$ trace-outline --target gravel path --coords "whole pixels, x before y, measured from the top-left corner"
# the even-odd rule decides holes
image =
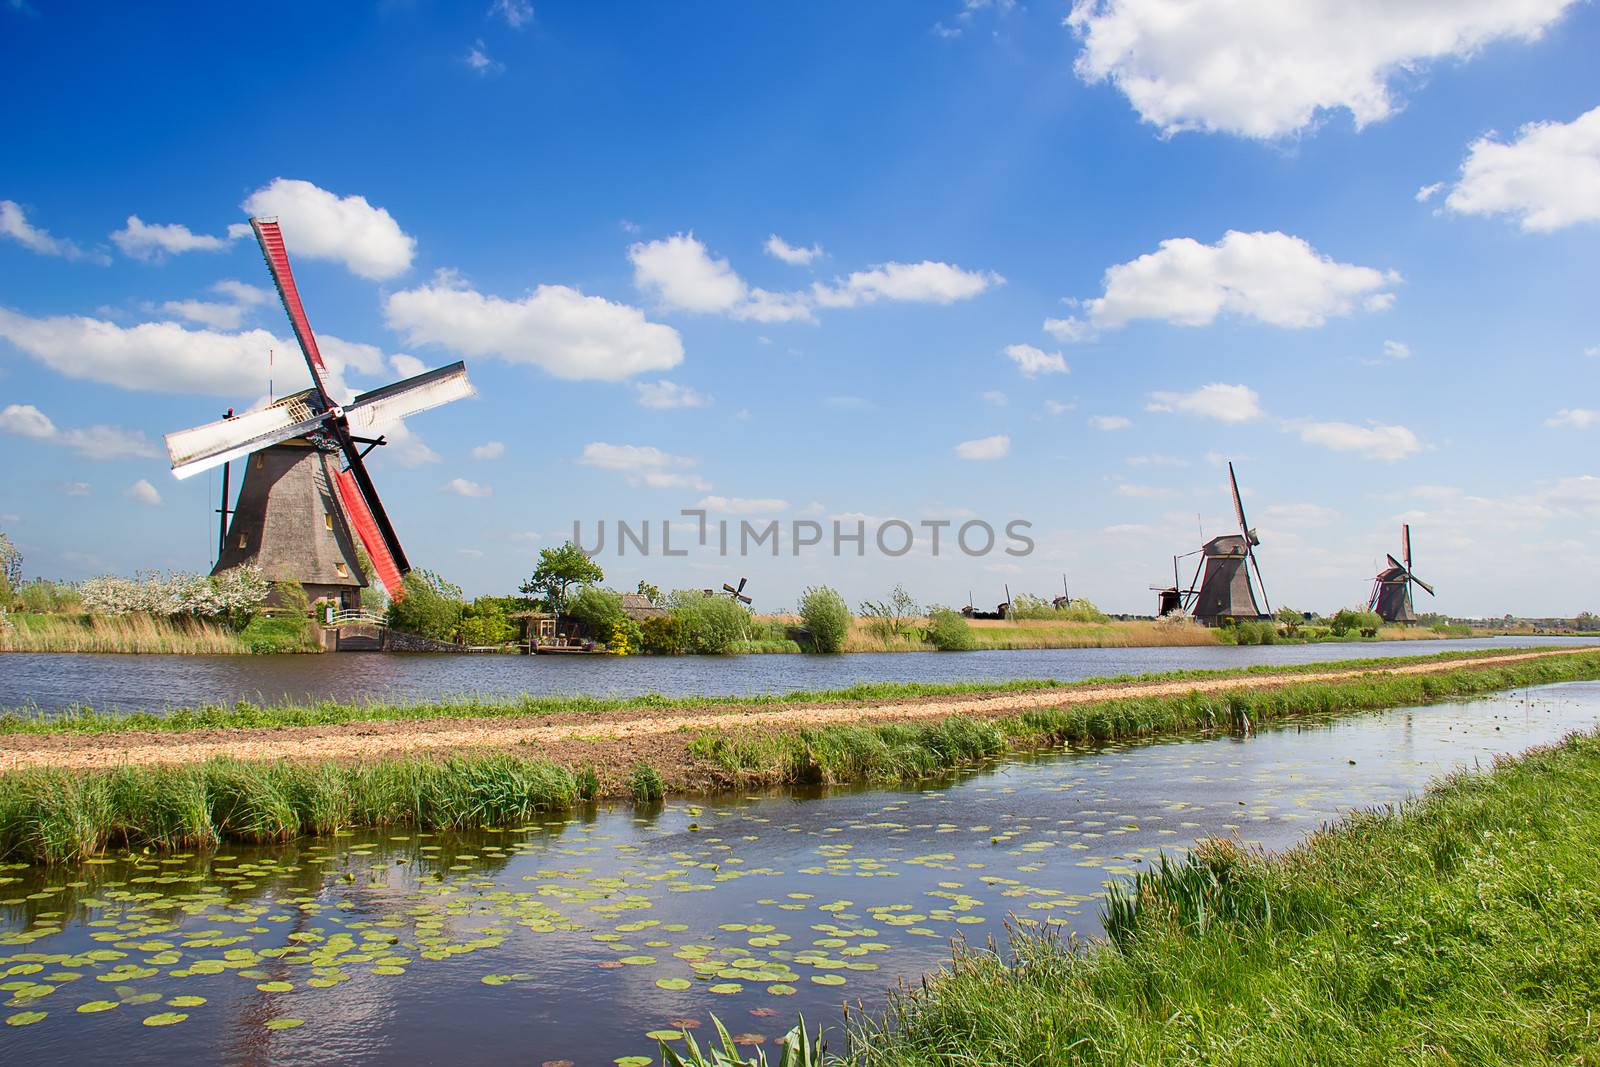
[[[611,769],[665,756],[684,762],[684,745],[698,729],[715,728],[787,730],[826,723],[906,721],[951,716],[1002,717],[1042,707],[1060,707],[1119,697],[1157,696],[1261,688],[1363,677],[1433,673],[1593,651],[1564,649],[1386,667],[1376,666],[1336,671],[1258,674],[1223,678],[1098,684],[1067,688],[876,701],[642,709],[520,717],[449,718],[353,722],[324,726],[153,732],[18,734],[0,737],[0,771],[46,766],[71,769],[196,762],[223,756],[261,761],[282,758],[347,761],[396,754],[444,754],[457,749],[510,748],[564,762],[593,762]]]

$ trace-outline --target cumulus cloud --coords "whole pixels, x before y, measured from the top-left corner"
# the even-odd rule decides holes
[[[157,458],[163,453],[142,433],[104,424],[65,430],[59,429],[49,417],[33,405],[11,404],[0,410],[0,432],[31,438],[72,449],[87,458],[97,460],[108,460],[128,458]]]
[[[713,496],[707,496],[699,500],[696,507],[712,513],[736,515],[767,515],[788,510],[790,506],[789,502],[780,498],[752,498]]]
[[[1327,526],[1341,517],[1339,512],[1335,509],[1311,503],[1270,504],[1263,509],[1262,516],[1268,525],[1275,527],[1306,529]]]
[[[1537,122],[1522,125],[1514,141],[1501,141],[1492,133],[1474,142],[1461,168],[1461,176],[1445,199],[1445,208],[1459,214],[1513,216],[1525,232],[1547,233],[1580,223],[1600,221],[1600,107],[1596,107],[1569,123]]]
[[[446,274],[423,286],[390,294],[384,304],[386,323],[414,345],[435,345],[469,356],[495,357],[507,362],[534,365],[560,379],[620,381],[637,374],[670,369],[683,361],[681,335],[669,326],[648,322],[641,310],[559,285],[541,285],[524,297],[512,300],[481,294]]]
[[[1047,320],[1044,328],[1062,340],[1081,340],[1144,318],[1188,326],[1206,326],[1225,313],[1289,329],[1321,326],[1329,317],[1350,315],[1359,307],[1377,311],[1392,304],[1393,293],[1386,291],[1401,280],[1397,272],[1338,262],[1316,250],[1303,239],[1280,232],[1228,232],[1216,244],[1204,244],[1191,238],[1164,239],[1156,251],[1110,268],[1104,274],[1104,295],[1081,302],[1085,317]]]
[[[1586,429],[1600,424],[1600,411],[1590,409],[1571,408],[1559,410],[1554,416],[1546,420],[1546,425],[1555,428],[1563,428]]]
[[[478,39],[469,49],[463,61],[472,71],[482,77],[498,74],[505,70],[504,64],[491,58],[488,54],[485,43],[482,39]]]
[[[374,454],[383,457],[385,462],[393,462],[407,470],[442,461],[442,457],[402,420],[381,428],[388,445]]]
[[[963,460],[983,461],[998,460],[1009,455],[1011,442],[1009,436],[1001,434],[962,442],[955,447],[955,454]]]
[[[248,310],[234,303],[195,300],[194,299],[165,301],[160,309],[168,314],[220,330],[238,329]]]
[[[259,329],[236,333],[187,328],[172,321],[144,323],[129,327],[86,316],[55,316],[37,319],[0,307],[0,336],[39,362],[68,377],[138,390],[236,397],[261,392],[266,382],[268,349],[277,351],[276,378],[280,393],[311,384],[295,343]],[[351,393],[343,378],[348,369],[372,374],[381,369],[382,354],[374,346],[351,343],[331,335],[322,335],[318,341],[328,367],[330,391],[345,400]]]
[[[402,353],[397,353],[389,357],[389,364],[401,378],[409,378],[423,373],[428,369],[425,362],[414,356]]]
[[[0,200],[0,237],[9,238],[39,254],[73,260],[88,260],[103,265],[109,262],[109,257],[97,252],[87,252],[71,240],[52,236],[49,232],[28,222],[24,209],[13,200]]]
[[[534,10],[529,0],[494,0],[489,9],[490,16],[499,18],[513,29],[520,29],[534,19]]]
[[[1100,431],[1116,431],[1131,427],[1131,421],[1123,416],[1115,416],[1097,415],[1090,417],[1088,421],[1090,426]]]
[[[663,379],[658,381],[637,383],[635,387],[639,405],[650,409],[668,409],[702,407],[711,404],[710,397],[688,386]]]
[[[824,254],[820,244],[814,244],[808,248],[791,245],[776,234],[771,234],[763,246],[767,254],[787,264],[801,266],[808,265]]]
[[[91,494],[92,488],[89,483],[81,482],[69,482],[60,486],[60,491],[65,495],[75,497],[84,497]]]
[[[1387,358],[1395,360],[1406,359],[1410,357],[1412,353],[1409,345],[1403,342],[1392,340],[1385,340],[1382,345],[1383,355]]]
[[[441,487],[441,491],[469,498],[483,498],[492,495],[492,489],[488,486],[466,479],[457,477],[451,480]]]
[[[1470,57],[1490,43],[1505,39],[1534,40],[1577,0],[1427,0],[1403,3],[1386,0],[1210,0],[1076,0],[1065,21],[1083,44],[1074,69],[1086,83],[1112,82],[1144,120],[1169,135],[1188,130],[1223,132],[1263,139],[1282,137],[1311,128],[1326,111],[1348,109],[1357,128],[1389,117],[1403,106],[1391,84],[1434,60]]]
[[[0,431],[15,435],[39,439],[46,439],[55,435],[56,428],[53,422],[36,407],[32,405],[11,404],[0,410]]]
[[[1423,445],[1414,432],[1403,426],[1374,423],[1364,426],[1339,421],[1321,422],[1304,421],[1288,424],[1287,428],[1298,434],[1303,441],[1336,451],[1352,453],[1365,458],[1392,462],[1404,458],[1421,450]]]
[[[362,195],[341,197],[305,180],[278,178],[249,195],[240,206],[253,217],[277,216],[291,260],[314,259],[341,263],[358,276],[380,281],[396,277],[410,268],[415,252],[415,239],[404,232],[387,210],[370,204]],[[229,229],[230,236],[249,235],[248,225],[237,224]]]
[[[224,238],[194,233],[182,224],[147,224],[136,215],[129,215],[125,227],[110,234],[111,239],[123,253],[131,258],[146,261],[157,260],[166,255],[175,255],[196,251],[221,251],[229,244]]]
[[[500,458],[505,454],[506,448],[503,442],[491,441],[471,448],[471,454],[474,459],[483,460],[495,460]]]
[[[581,465],[622,473],[630,485],[661,489],[686,488],[708,493],[712,487],[691,470],[696,461],[689,457],[671,454],[653,446],[618,445],[602,442],[586,444],[578,461]]]
[[[970,271],[948,263],[933,261],[910,263],[889,262],[863,271],[854,272],[830,286],[819,283],[813,284],[812,295],[817,305],[824,307],[852,307],[882,300],[947,304],[975,297],[990,288],[1004,283],[1005,279],[993,271]]]
[[[811,311],[800,294],[785,294],[749,287],[724,258],[713,257],[704,244],[691,234],[679,234],[659,240],[633,243],[628,251],[637,287],[653,297],[661,307],[695,313],[725,314],[735,318],[766,322],[811,320]]]
[[[1034,346],[1026,344],[1011,344],[1003,350],[1005,356],[1013,361],[1020,373],[1027,378],[1034,378],[1041,374],[1067,373],[1069,369],[1061,353],[1047,353]]]
[[[1184,413],[1234,423],[1252,420],[1262,415],[1258,394],[1253,389],[1241,384],[1212,383],[1190,392],[1159,391],[1152,393],[1145,410],[1153,412]]]
[[[1444,182],[1438,182],[1421,186],[1414,195],[1414,199],[1419,203],[1423,203],[1432,199],[1444,186]]]
[[[129,499],[148,506],[157,506],[161,504],[162,498],[154,486],[147,479],[139,479],[133,483],[125,490],[123,495]]]

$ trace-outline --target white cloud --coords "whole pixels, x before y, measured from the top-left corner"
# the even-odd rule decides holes
[[[415,239],[404,232],[387,210],[371,205],[364,197],[355,195],[340,197],[307,181],[280,177],[248,196],[240,207],[255,217],[277,216],[291,260],[315,259],[339,262],[364,279],[385,280],[400,275],[410,268],[415,252]],[[248,227],[238,223],[229,229],[230,236],[250,233]]]
[[[471,448],[471,454],[474,459],[483,460],[495,460],[500,458],[505,454],[506,448],[503,442],[491,441]]]
[[[724,258],[714,258],[703,243],[690,234],[678,234],[661,240],[634,243],[627,249],[637,287],[652,296],[661,307],[695,313],[727,314],[735,318],[764,322],[805,321],[813,317],[803,296],[750,288]]]
[[[382,432],[388,445],[375,454],[406,469],[414,469],[427,464],[440,462],[442,457],[402,420],[383,427]]]
[[[1301,529],[1327,526],[1341,517],[1337,510],[1312,503],[1284,503],[1267,505],[1263,510],[1262,515],[1268,526]]]
[[[717,514],[767,515],[788,510],[790,506],[789,502],[780,498],[749,498],[714,496],[706,496],[697,503],[696,507]]]
[[[0,200],[0,237],[7,237],[40,254],[73,260],[89,260],[104,265],[110,258],[101,253],[86,252],[74,242],[68,239],[54,237],[45,230],[34,226],[28,222],[23,207],[11,200]]]
[[[712,487],[690,469],[696,464],[692,458],[670,454],[653,446],[618,445],[602,442],[586,444],[578,461],[581,465],[623,473],[630,485],[641,485],[651,488],[686,488],[708,493]]]
[[[451,480],[441,487],[441,491],[469,498],[483,498],[492,495],[492,488],[474,481],[458,477]]]
[[[1007,394],[1000,390],[988,390],[979,394],[981,399],[988,405],[996,407],[1002,407],[1008,405],[1008,399]]]
[[[1534,122],[1521,127],[1514,142],[1502,142],[1492,133],[1474,142],[1461,168],[1461,176],[1445,200],[1446,209],[1460,214],[1516,216],[1523,231],[1548,233],[1574,224],[1600,222],[1600,107],[1593,108],[1570,123]]]
[[[1307,422],[1289,423],[1286,428],[1298,434],[1303,441],[1336,451],[1353,453],[1365,458],[1392,462],[1404,458],[1421,450],[1423,445],[1412,430],[1402,426],[1373,423],[1365,427],[1343,422]]]
[[[1086,82],[1112,81],[1144,120],[1169,134],[1187,130],[1226,132],[1254,138],[1277,138],[1307,129],[1329,110],[1348,109],[1358,129],[1389,117],[1403,105],[1390,88],[1394,80],[1418,74],[1429,60],[1470,57],[1491,42],[1508,38],[1534,40],[1576,0],[1426,0],[1402,3],[1389,0],[1231,0],[1076,0],[1066,21],[1083,43],[1074,69]]]
[[[484,77],[501,73],[505,70],[504,64],[491,58],[487,52],[485,42],[479,38],[468,51],[463,61],[474,73]]]
[[[126,430],[116,426],[100,425],[61,431],[49,417],[33,405],[11,404],[0,410],[0,431],[47,442],[72,449],[89,459],[104,460],[131,458],[157,458],[162,453],[142,432]]]
[[[62,485],[60,490],[64,495],[76,497],[84,497],[90,495],[92,488],[89,483],[81,482],[70,482]]]
[[[236,304],[194,300],[167,301],[161,305],[161,310],[169,314],[219,330],[236,330],[242,323],[247,310]]]
[[[1157,251],[1109,268],[1104,275],[1104,295],[1081,302],[1086,319],[1047,320],[1046,329],[1064,340],[1083,340],[1096,332],[1120,328],[1135,320],[1154,319],[1188,327],[1211,324],[1220,315],[1229,314],[1289,329],[1321,326],[1328,317],[1350,315],[1359,306],[1378,311],[1393,303],[1393,293],[1383,291],[1401,280],[1397,272],[1338,262],[1318,252],[1303,239],[1280,232],[1227,232],[1219,242],[1207,245],[1187,237],[1163,240]]]
[[[1419,187],[1414,195],[1414,199],[1419,203],[1423,203],[1432,199],[1443,187],[1445,183],[1441,182],[1436,182]]]
[[[1025,377],[1030,379],[1042,374],[1068,373],[1069,369],[1061,353],[1047,353],[1037,347],[1026,344],[1011,344],[1003,350],[1005,356],[1015,363],[1019,372]]]
[[[1052,416],[1058,416],[1076,409],[1076,403],[1066,403],[1051,399],[1044,402],[1046,412]]]
[[[1384,340],[1383,345],[1383,355],[1388,358],[1397,360],[1409,358],[1412,354],[1409,344],[1393,340]]]
[[[151,506],[157,506],[161,504],[162,498],[154,486],[147,479],[138,479],[124,491],[124,496],[139,503]]]
[[[830,286],[815,282],[811,291],[816,304],[823,307],[852,307],[882,300],[946,304],[975,297],[991,287],[1003,284],[1005,279],[993,271],[969,271],[954,265],[935,261],[923,261],[913,264],[892,262],[854,273]]]
[[[0,336],[41,363],[66,376],[137,390],[235,397],[262,392],[267,381],[267,351],[276,351],[275,374],[279,394],[311,384],[295,343],[259,329],[236,333],[187,328],[175,322],[150,322],[128,327],[86,316],[29,317],[0,307]],[[381,353],[372,346],[347,342],[333,335],[319,336],[319,346],[327,364],[330,389],[339,399],[348,399],[350,391],[343,378],[347,368],[371,374],[381,369]]]
[[[501,18],[511,29],[520,29],[534,19],[534,10],[529,0],[494,0],[489,9],[490,16]]]
[[[1600,345],[1595,346],[1589,346],[1584,349],[1584,354],[1589,357],[1600,357]]]
[[[266,288],[248,284],[232,279],[224,279],[211,286],[211,290],[227,298],[233,303],[246,307],[255,307],[263,304],[272,299],[274,294]]]
[[[801,266],[808,265],[824,254],[820,244],[814,244],[808,248],[791,245],[776,234],[771,234],[763,246],[766,253],[787,264]]]
[[[389,356],[389,364],[401,378],[409,378],[425,372],[428,364],[416,357],[408,354],[400,353]]]
[[[668,370],[683,361],[683,346],[678,332],[669,326],[648,322],[641,310],[559,285],[542,285],[518,301],[480,294],[444,273],[431,284],[390,294],[385,301],[385,322],[414,345],[434,344],[468,356],[491,356],[509,362],[536,365],[559,379],[620,381],[639,373]]]
[[[194,233],[182,224],[147,224],[136,215],[130,215],[123,229],[115,231],[110,235],[111,239],[123,253],[131,258],[146,261],[156,260],[168,254],[174,255],[195,251],[221,251],[229,244],[224,238]]]
[[[1121,416],[1114,416],[1096,415],[1089,418],[1089,423],[1093,428],[1104,431],[1113,431],[1125,429],[1131,426],[1131,422],[1128,418]]]
[[[1589,409],[1562,409],[1555,415],[1546,421],[1546,425],[1551,427],[1564,428],[1586,429],[1600,424],[1600,411]]]
[[[1169,488],[1150,486],[1132,483],[1120,483],[1115,490],[1116,495],[1132,499],[1170,499],[1177,495],[1176,491]]]
[[[655,409],[668,409],[701,407],[710,404],[712,398],[688,386],[663,379],[657,381],[636,383],[637,401],[640,406]]]
[[[1187,393],[1160,391],[1151,394],[1151,401],[1146,406],[1146,411],[1190,414],[1226,422],[1243,422],[1262,416],[1258,393],[1245,385],[1213,383]]]
[[[955,453],[960,459],[979,461],[997,460],[1006,457],[1010,451],[1010,438],[1006,435],[994,435],[988,437],[961,442],[955,448]]]

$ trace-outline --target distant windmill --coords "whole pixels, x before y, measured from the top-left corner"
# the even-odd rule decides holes
[[[1389,565],[1375,576],[1367,609],[1376,612],[1385,622],[1417,622],[1410,586],[1415,583],[1431,596],[1435,596],[1433,587],[1412,573],[1412,554],[1409,524],[1402,524],[1403,563],[1391,555],[1385,555]]]
[[[741,602],[748,606],[753,602],[750,597],[743,595],[743,590],[747,582],[747,578],[741,577],[737,587],[724,582],[723,590],[730,595],[730,598],[736,602]]]
[[[299,581],[314,598],[329,596],[351,606],[366,582],[359,566],[352,529],[390,596],[398,599],[409,564],[366,468],[364,456],[386,438],[365,436],[379,427],[474,393],[460,361],[357,396],[343,406],[326,389],[326,367],[298,293],[277,219],[252,218],[250,222],[310,372],[312,387],[278,399],[263,408],[165,436],[174,475],[180,479],[250,455],[235,507],[228,509],[224,481],[223,522],[227,525],[215,570],[220,571],[248,562],[258,563],[271,581]]]
[[[1261,619],[1271,614],[1259,565],[1254,549],[1261,543],[1259,535],[1247,522],[1232,462],[1228,465],[1232,498],[1240,533],[1223,535],[1210,539],[1198,551],[1202,560],[1188,588],[1183,590],[1178,584],[1177,561],[1180,557],[1174,557],[1174,582],[1172,587],[1157,587],[1159,614],[1166,615],[1188,611],[1197,622],[1214,626],[1226,619]],[[1254,586],[1249,578],[1252,567],[1256,576]]]

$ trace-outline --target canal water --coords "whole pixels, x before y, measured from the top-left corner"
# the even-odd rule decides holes
[[[1593,638],[1509,637],[1478,639],[1251,646],[1153,647],[998,651],[962,653],[868,653],[830,656],[769,654],[727,657],[479,656],[399,654],[240,656],[188,656],[0,653],[0,708],[33,707],[48,711],[84,704],[107,710],[152,710],[248,700],[259,703],[396,699],[411,702],[461,695],[505,697],[526,693],[587,694],[596,696],[750,694],[832,689],[882,681],[959,682],[1028,678],[1080,679],[1193,669],[1215,669],[1532,646],[1594,644]]]
[[[270,848],[227,848],[216,854],[124,858],[64,869],[0,868],[0,1063],[169,1062],[636,1065],[653,1062],[654,1034],[709,1030],[713,1011],[745,1045],[772,1048],[799,1012],[838,1031],[843,1003],[877,1006],[898,982],[913,982],[948,959],[952,940],[1004,939],[1007,922],[1026,929],[1052,924],[1092,938],[1104,884],[1216,834],[1281,850],[1348,809],[1397,802],[1435,777],[1600,724],[1600,683],[1565,683],[1478,700],[1278,727],[1248,738],[1217,737],[1053,753],[902,791],[839,789],[678,802],[644,815],[624,805],[496,834],[361,833]]]

